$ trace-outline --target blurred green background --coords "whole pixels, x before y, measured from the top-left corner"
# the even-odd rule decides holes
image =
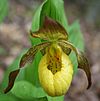
[[[68,19],[69,25],[73,23],[75,20],[79,20],[80,21],[81,29],[83,33],[84,36],[85,46],[86,55],[88,56],[90,64],[91,64],[92,79],[93,83],[91,89],[87,90],[86,89],[86,84],[87,82],[83,72],[81,71],[80,70],[76,76],[75,76],[70,89],[66,95],[65,97],[65,101],[100,101],[100,0],[64,0],[65,2],[65,9],[66,15]],[[6,69],[20,53],[24,48],[29,48],[30,46],[28,33],[31,27],[32,22],[32,18],[36,9],[42,2],[42,0],[8,0],[8,1],[8,3],[6,5],[5,3],[7,0],[5,0],[4,4],[2,4],[0,4],[0,13],[2,8],[2,6],[1,5],[5,6],[4,10],[3,8],[4,14],[0,15],[0,19],[2,19],[3,21],[0,20],[1,24],[0,25],[0,83],[2,83],[3,75]],[[5,18],[2,16],[6,16]]]

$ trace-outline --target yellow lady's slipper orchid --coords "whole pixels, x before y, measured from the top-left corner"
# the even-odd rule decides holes
[[[65,94],[68,90],[70,86],[73,76],[73,68],[74,68],[69,57],[70,52],[73,51],[75,52],[77,59],[79,68],[84,70],[87,76],[88,80],[88,89],[91,85],[91,72],[90,74],[89,64],[86,58],[82,52],[81,52],[71,44],[68,40],[68,35],[65,29],[57,22],[47,17],[44,19],[44,23],[42,27],[36,32],[31,32],[31,36],[35,38],[39,38],[45,41],[46,42],[43,42],[30,48],[27,53],[23,55],[20,61],[19,69],[11,72],[9,76],[9,84],[7,88],[5,89],[5,93],[7,93],[13,86],[15,79],[18,74],[20,70],[20,68],[24,67],[25,64],[32,61],[34,58],[35,54],[39,51],[44,55],[41,59],[41,60],[39,64],[38,72],[40,83],[43,88],[48,95],[53,96],[60,96]]]
[[[61,46],[59,46],[55,44],[56,47],[51,47],[54,45],[50,46],[51,49],[47,49],[50,51],[51,50],[51,54],[50,52],[46,52],[46,53],[42,58],[39,64],[39,76],[40,82],[45,91],[49,94],[47,95],[53,96],[57,96],[64,95],[67,91],[70,86],[72,80],[73,72],[73,67],[71,62],[68,56],[64,53],[60,47]]]

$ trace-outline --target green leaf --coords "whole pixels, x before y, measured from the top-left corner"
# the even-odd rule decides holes
[[[40,18],[43,6],[44,6],[47,1],[48,0],[45,0],[40,6],[40,8],[39,6],[35,13],[32,21],[32,27],[31,28],[32,32],[35,31],[37,31],[39,29],[40,25]]]
[[[41,97],[43,98],[38,98],[32,101],[48,101],[47,97]]]
[[[20,98],[25,99],[23,98],[28,99],[32,99],[33,97],[36,98],[44,97],[44,95],[40,93],[42,92],[39,91],[43,90],[42,91],[45,95],[45,93],[42,88],[39,87],[39,88],[36,87],[29,82],[25,81],[21,80],[23,81],[19,81],[15,83],[13,89],[11,91],[14,95]]]
[[[79,49],[79,50],[84,51],[84,42],[83,35],[81,31],[79,22],[77,21],[75,21],[69,28],[68,30],[69,34],[69,40],[73,45]],[[74,73],[76,73],[78,68],[77,58],[75,54],[73,52],[70,54],[70,58],[72,62],[74,65]]]
[[[8,10],[8,0],[0,0],[0,24],[2,22],[7,14]]]
[[[41,25],[43,24],[44,18],[46,16],[48,16],[57,21],[62,25],[64,25],[62,26],[66,29],[68,25],[68,23],[66,19],[66,17],[64,11],[64,4],[63,0],[45,0],[37,10],[33,18],[32,25],[32,30],[33,32],[38,30]]]
[[[23,98],[23,99],[17,97],[11,93],[7,94],[0,94],[0,101],[48,101],[47,98],[47,97],[34,98],[30,99],[31,98],[27,99]]]
[[[64,96],[54,97],[47,96],[48,100],[49,101],[64,101]]]
[[[0,94],[0,101],[18,101],[17,98],[13,97],[14,96],[4,94]]]
[[[37,98],[42,97],[43,97],[47,95],[42,88],[39,81],[38,69],[38,65],[40,61],[41,57],[42,56],[40,52],[38,52],[35,57],[34,61],[33,62],[30,66],[30,67],[25,69],[25,80],[26,80],[32,83],[36,88],[34,91],[34,92],[36,95],[36,97],[39,97]],[[29,66],[29,65],[28,64],[28,66]]]
[[[69,34],[69,40],[73,45],[74,43],[74,46],[78,48],[80,50],[84,51],[84,41],[83,34],[82,34],[80,26],[79,21],[75,21],[72,25],[70,25],[68,30]]]
[[[40,87],[39,79],[38,74],[38,65],[40,61],[41,57],[42,56],[40,52],[38,52],[35,56],[34,60],[31,65],[27,65],[31,68],[26,68],[25,71],[25,79],[30,82],[37,87]]]
[[[10,91],[17,97],[23,99],[27,99],[40,98],[45,97],[41,95],[40,90],[42,88],[38,88],[38,91],[37,88],[35,86],[30,83],[26,81],[19,81],[17,82],[16,82],[12,90]]]
[[[11,91],[14,95],[20,98],[25,99],[30,99],[37,96],[34,96],[35,93],[34,92],[35,87],[30,83],[26,81],[19,81],[15,83],[13,89]]]
[[[40,25],[42,25],[44,20],[44,17],[47,16],[48,16],[57,21],[66,29],[67,29],[68,25],[68,23],[65,15],[64,8],[64,4],[63,0],[47,0],[47,2],[45,3],[41,12],[41,21]]]

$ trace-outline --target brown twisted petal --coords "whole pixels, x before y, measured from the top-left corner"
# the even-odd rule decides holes
[[[52,19],[48,17],[45,17],[45,19],[43,25],[39,30],[35,32],[31,32],[31,36],[34,37],[40,38],[46,40],[59,39],[63,39],[67,40],[68,38],[68,34],[65,29],[64,29],[62,25],[61,25],[56,21],[55,21]]]
[[[82,52],[77,49],[70,43],[64,40],[61,40],[59,43],[61,44],[62,43],[64,47],[67,47],[74,51],[76,53],[78,64],[78,68],[82,69],[82,71],[83,69],[86,74],[88,81],[88,85],[87,89],[89,89],[91,86],[92,82],[91,77],[90,66],[88,61],[83,52]]]
[[[88,85],[87,89],[89,89],[91,87],[92,83],[91,77],[90,66],[88,61],[83,52],[78,51],[78,57],[77,55],[78,59],[78,68],[83,69],[85,71],[88,81]]]
[[[9,76],[9,80],[7,88],[4,90],[4,94],[5,93],[9,92],[12,88],[14,84],[16,78],[19,73],[21,67],[22,69],[24,67],[26,63],[31,62],[33,60],[36,53],[38,51],[48,46],[50,43],[44,42],[46,43],[42,43],[33,47],[28,50],[26,54],[23,55],[20,61],[19,67],[20,68],[16,70],[11,72]]]

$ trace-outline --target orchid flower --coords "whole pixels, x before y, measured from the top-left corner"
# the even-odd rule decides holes
[[[42,87],[47,94],[51,96],[60,96],[65,94],[68,90],[71,84],[73,78],[74,68],[74,67],[69,57],[71,51],[74,51],[76,55],[78,64],[78,68],[82,69],[85,71],[88,81],[88,85],[87,89],[90,88],[91,84],[91,78],[90,67],[87,59],[84,55],[84,53],[80,51],[72,44],[68,41],[68,34],[61,24],[60,24],[52,19],[47,17],[45,17],[43,25],[38,31],[34,32],[31,31],[30,33],[33,38],[39,38],[43,41],[40,44],[33,46],[23,55],[20,61],[19,65],[19,69],[11,72],[9,76],[9,82],[8,86],[5,90],[5,94],[6,93],[9,91],[10,91],[14,84],[14,82],[20,70],[20,68],[24,67],[25,65],[26,64],[34,60],[34,58],[35,54],[39,51],[41,52],[43,56],[40,61],[38,69],[39,80]]]

